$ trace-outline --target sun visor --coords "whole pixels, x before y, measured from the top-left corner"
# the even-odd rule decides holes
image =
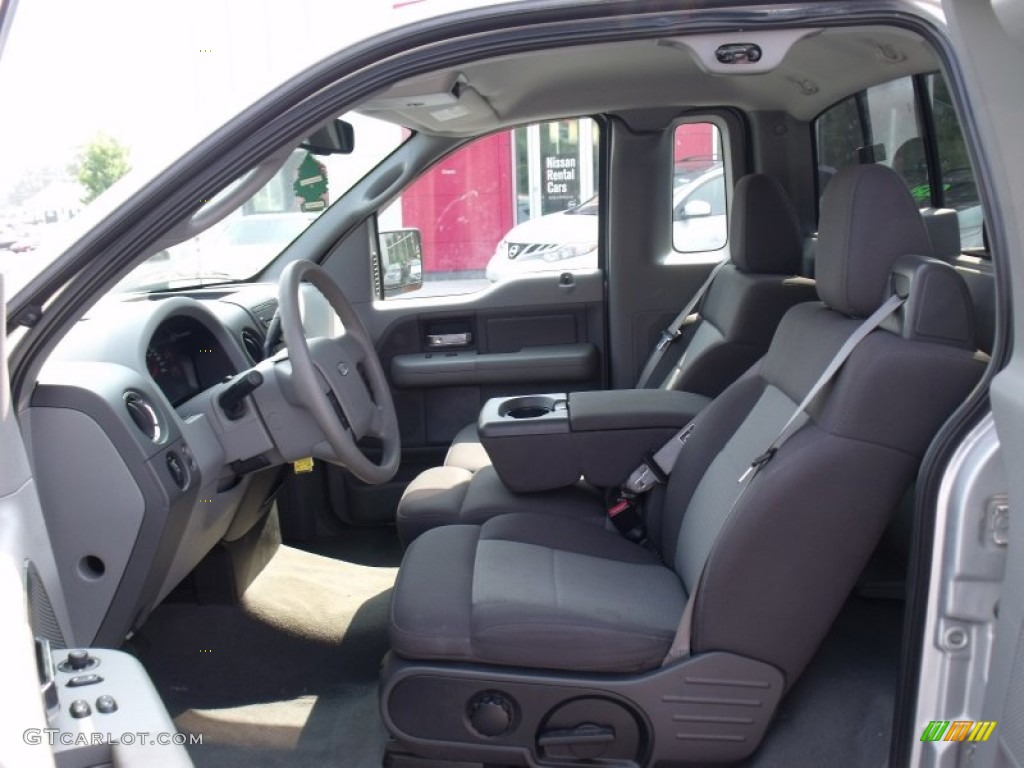
[[[360,105],[362,111],[400,111],[412,109],[444,109],[458,104],[461,91],[467,80],[461,73],[449,71],[406,80],[392,86]]]

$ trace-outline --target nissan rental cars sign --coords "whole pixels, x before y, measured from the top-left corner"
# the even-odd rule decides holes
[[[575,153],[571,155],[550,155],[543,157],[542,213],[547,214],[562,211],[578,205],[580,197],[580,179],[578,158]]]

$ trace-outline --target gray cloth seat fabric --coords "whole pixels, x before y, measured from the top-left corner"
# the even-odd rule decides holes
[[[436,529],[410,549],[400,571],[391,608],[391,639],[396,651],[410,658],[473,660],[483,663],[552,667],[571,657],[577,669],[593,671],[636,671],[658,666],[669,648],[687,597],[677,576],[662,565],[656,555],[604,529],[570,519],[535,513],[520,513],[498,516],[480,526],[451,525]]]
[[[802,266],[803,243],[795,208],[778,181],[764,174],[751,174],[737,181],[729,222],[730,262],[716,276],[694,318],[682,330],[682,334],[663,359],[649,386],[695,393],[715,397],[763,355],[782,316],[792,305],[816,299],[813,281],[796,277]],[[460,467],[475,472],[491,463],[473,422],[457,432],[444,461],[445,466]]]
[[[392,601],[391,642],[397,656],[424,661],[454,661],[531,668],[628,673],[660,666],[688,600],[692,602],[691,654],[722,650],[771,664],[783,672],[788,688],[799,676],[848,595],[939,427],[979,380],[986,363],[974,350],[970,299],[955,269],[932,258],[902,256],[928,252],[927,236],[916,206],[899,177],[882,166],[857,166],[838,172],[823,200],[818,273],[819,303],[797,305],[786,314],[765,357],[702,411],[668,481],[647,496],[649,539],[660,557],[589,521],[547,513],[501,515],[477,526],[446,526],[426,531],[408,548]],[[809,410],[804,424],[756,476],[742,497],[739,477],[764,450],[852,331],[888,297],[894,285],[910,296],[893,321],[867,335]]]
[[[427,530],[443,525],[458,524],[481,524],[496,516],[526,510],[577,520],[591,524],[604,525],[603,494],[583,484],[536,494],[518,494],[508,489],[499,478],[493,466],[485,466],[475,473],[460,467],[435,467],[421,473],[406,489],[398,510],[397,527],[402,542],[407,545]]]

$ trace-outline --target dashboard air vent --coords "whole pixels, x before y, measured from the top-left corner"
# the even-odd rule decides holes
[[[258,363],[264,359],[262,337],[253,329],[247,328],[242,331],[241,336],[242,343],[245,350],[252,363]]]
[[[163,427],[158,413],[151,403],[139,393],[128,391],[124,397],[126,409],[133,421],[142,433],[154,443],[160,442],[164,435]]]
[[[271,299],[252,307],[252,312],[262,325],[264,329],[268,328],[273,317],[278,307],[278,303],[276,299]]]

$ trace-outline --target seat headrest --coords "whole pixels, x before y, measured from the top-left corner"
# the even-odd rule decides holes
[[[765,174],[752,174],[742,177],[736,184],[729,226],[731,260],[740,271],[758,274],[794,275],[800,271],[802,255],[802,238],[795,208],[779,182]]]
[[[921,211],[922,218],[925,224],[932,247],[931,255],[941,260],[952,263],[962,254],[959,216],[954,209],[942,208],[938,209],[930,207]]]
[[[844,168],[837,172],[826,189],[822,200],[815,273],[819,298],[832,308],[852,317],[867,317],[889,296],[889,278],[894,262],[901,255],[931,253],[931,244],[918,208],[902,179],[889,168],[878,165],[859,165]]]
[[[973,350],[977,349],[973,303],[966,283],[953,266],[936,258],[921,256],[901,256],[896,260],[891,273],[891,291],[905,298],[905,302],[896,313],[885,320],[883,327],[908,339],[950,345]]]

